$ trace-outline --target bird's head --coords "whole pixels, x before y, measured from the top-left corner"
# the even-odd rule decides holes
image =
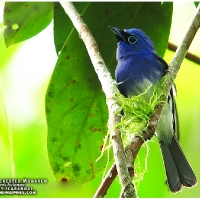
[[[134,55],[149,54],[155,53],[155,51],[153,43],[150,39],[144,32],[139,29],[134,28],[128,29],[119,29],[115,27],[109,26],[110,29],[114,32],[117,39],[118,40],[117,57],[118,61],[121,58],[128,56]]]

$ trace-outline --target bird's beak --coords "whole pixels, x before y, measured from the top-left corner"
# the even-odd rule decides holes
[[[109,26],[108,26],[115,34],[118,40],[121,41],[119,40],[125,41],[124,37],[122,33],[123,31],[115,27]]]

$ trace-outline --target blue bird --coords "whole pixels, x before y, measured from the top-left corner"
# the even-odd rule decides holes
[[[118,39],[116,56],[118,63],[115,71],[116,83],[121,94],[128,98],[144,93],[143,98],[148,102],[153,94],[153,91],[156,84],[165,74],[168,68],[167,63],[160,57],[156,53],[153,43],[145,33],[139,29],[134,28],[121,30],[115,27],[109,26],[110,29],[114,32],[117,39]],[[186,158],[178,142],[176,137],[178,130],[178,121],[175,102],[174,99],[174,90],[171,89],[168,99],[168,103],[164,107],[159,121],[156,128],[156,133],[160,146],[164,162],[169,189],[174,193],[179,191],[183,186],[190,187],[194,186],[197,182],[195,175]],[[149,90],[149,86],[151,86]]]

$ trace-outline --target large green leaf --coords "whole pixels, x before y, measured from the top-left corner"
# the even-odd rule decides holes
[[[105,99],[96,75],[86,56],[82,57],[85,51],[84,43],[80,43],[80,39],[74,30],[73,33],[67,42],[60,55],[50,83],[46,97],[46,110],[48,126],[48,147],[50,162],[55,175],[58,180],[65,178],[68,180],[73,180],[77,179],[83,182],[92,179],[103,166],[102,163],[105,164],[105,160],[101,161],[101,160],[97,163],[94,162],[100,154],[104,135],[106,133],[107,111],[105,103]],[[78,47],[75,50],[74,46]]]
[[[4,12],[4,23],[7,27],[5,30],[4,34],[5,42],[7,47],[11,45],[25,40],[30,38],[34,36],[40,32],[51,22],[53,15],[53,2],[7,2],[5,3]]]
[[[71,29],[72,31],[73,26],[69,18],[66,14],[63,8],[60,4],[59,2],[55,2],[54,5],[54,41],[57,54],[59,53],[64,44],[66,40],[66,39],[70,33]],[[79,3],[75,2],[76,8],[79,12],[80,14],[86,8],[89,3],[83,2],[85,3]]]
[[[82,182],[86,182],[96,176],[98,172],[104,168],[106,161],[104,157],[97,163],[95,161],[100,154],[104,136],[107,130],[106,125],[108,116],[105,99],[98,79],[95,73],[87,52],[83,43],[75,30],[68,30],[70,34],[67,37],[58,59],[56,66],[52,75],[46,96],[46,114],[48,126],[48,152],[51,167],[57,180],[77,180]],[[164,54],[166,48],[170,30],[172,11],[172,3],[139,3],[126,2],[120,3],[104,2],[92,2],[87,5],[81,15],[93,34],[97,41],[99,48],[108,67],[113,72],[116,65],[115,57],[116,45],[117,42],[112,32],[109,30],[108,25],[124,28],[135,27],[143,29],[152,39],[155,42],[157,51],[160,55]],[[64,19],[60,26],[65,26],[66,23]]]

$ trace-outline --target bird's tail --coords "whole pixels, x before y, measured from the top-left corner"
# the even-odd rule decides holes
[[[168,185],[171,191],[175,193],[181,189],[182,185],[187,186],[185,187],[190,187],[194,186],[197,182],[197,179],[185,156],[181,149],[181,148],[175,137],[173,137],[171,143],[172,144],[165,144],[161,141],[159,141],[163,157],[167,177]]]

